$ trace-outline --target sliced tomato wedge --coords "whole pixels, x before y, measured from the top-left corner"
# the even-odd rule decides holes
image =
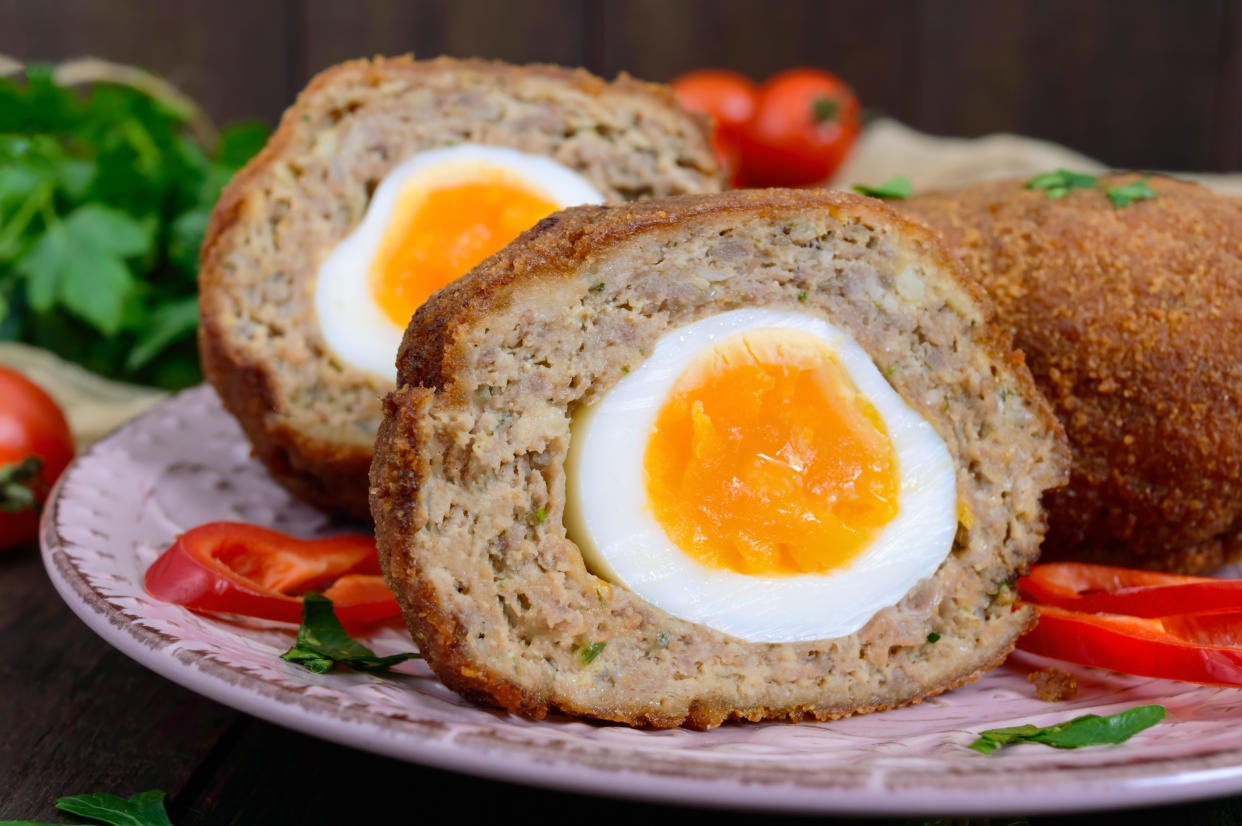
[[[302,608],[301,594],[333,582],[323,593],[332,600],[337,617],[347,629],[356,629],[400,616],[399,606],[381,578],[374,538],[361,536],[345,536],[305,541],[259,526],[231,522],[218,522],[201,525],[183,534],[147,570],[144,586],[154,597],[199,611],[225,613],[293,623],[300,623]]]
[[[1077,612],[1049,605],[1034,605],[1039,613],[1039,625],[1018,640],[1017,647],[1032,653],[1131,674],[1221,686],[1242,686],[1242,612],[1194,613],[1157,617],[1139,617],[1114,614]]]
[[[1080,612],[1123,614],[1136,617],[1154,617],[1203,612],[1242,611],[1242,580],[1220,579],[1169,574],[1083,563],[1047,563],[1034,566],[1028,575],[1017,580],[1018,593],[1030,601]]]

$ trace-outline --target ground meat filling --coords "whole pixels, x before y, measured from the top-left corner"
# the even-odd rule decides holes
[[[1043,528],[1040,495],[1064,477],[1064,451],[1057,429],[1026,376],[975,341],[987,321],[975,297],[954,278],[938,271],[922,240],[908,241],[864,216],[802,211],[741,221],[727,215],[621,242],[588,259],[573,278],[545,279],[493,295],[485,317],[440,320],[446,370],[439,390],[405,384],[391,398],[373,477],[373,504],[390,581],[406,609],[415,636],[448,684],[537,717],[553,706],[574,713],[649,725],[715,725],[728,718],[825,718],[912,702],[965,681],[1001,659],[1031,617],[1015,607],[1006,582],[1035,558]],[[671,616],[589,573],[563,527],[564,467],[573,410],[605,394],[670,329],[741,305],[790,309],[824,318],[850,331],[902,397],[940,433],[956,463],[960,522],[953,550],[937,572],[849,637],[806,643],[749,643]],[[436,314],[416,317],[410,337]]]
[[[514,67],[480,61],[377,59],[331,68],[312,83],[286,115],[266,150],[233,181],[220,200],[205,242],[201,277],[202,351],[207,374],[276,477],[313,503],[360,518],[366,515],[365,471],[382,413],[379,399],[392,385],[341,360],[323,340],[314,305],[315,276],[327,255],[360,224],[375,189],[390,170],[419,152],[466,142],[505,147],[550,157],[582,175],[609,201],[719,191],[722,184],[705,124],[677,107],[669,91],[625,78],[607,83],[584,72],[550,67]]]
[[[279,419],[308,436],[370,446],[381,415],[377,399],[386,389],[335,357],[319,335],[312,302],[313,275],[331,249],[361,221],[372,193],[386,173],[418,152],[465,142],[508,147],[553,158],[583,175],[610,201],[718,190],[714,171],[688,150],[696,144],[685,115],[658,109],[642,95],[603,96],[575,88],[558,78],[464,68],[337,86],[292,125],[291,145],[267,169],[246,210],[266,217],[236,228],[245,238],[234,239],[223,264],[229,315],[239,320],[231,337],[237,350],[271,366]]]

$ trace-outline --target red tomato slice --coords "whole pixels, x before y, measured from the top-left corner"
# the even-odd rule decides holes
[[[1233,580],[1168,574],[1082,563],[1047,563],[1037,565],[1016,583],[1020,594],[1028,600],[1080,612],[1123,614],[1138,617],[1160,617],[1166,615],[1226,611],[1242,611],[1242,580]]]
[[[1242,686],[1242,649],[1235,645],[1242,637],[1242,613],[1178,615],[1158,618],[1144,618],[1111,614],[1086,614],[1046,605],[1036,605],[1040,620],[1035,629],[1018,640],[1017,648],[1037,654],[1136,675],[1223,686]]]
[[[194,610],[225,613],[293,623],[301,621],[301,593],[335,581],[324,593],[332,600],[337,617],[348,630],[399,616],[399,606],[379,575],[379,563],[373,538],[349,536],[304,541],[262,527],[240,523],[218,522],[205,524],[185,533],[146,571],[145,586],[153,596]]]

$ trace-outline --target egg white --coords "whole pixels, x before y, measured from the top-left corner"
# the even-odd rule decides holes
[[[798,312],[761,309],[743,309],[712,316],[665,334],[644,363],[624,376],[600,401],[575,413],[567,465],[566,529],[595,575],[624,586],[668,614],[750,641],[776,643],[839,638],[861,629],[879,610],[897,603],[918,581],[933,574],[951,550],[957,526],[956,474],[949,451],[936,431],[895,393],[865,351],[844,330],[822,319]],[[720,339],[763,327],[808,332],[826,343],[883,420],[897,455],[899,478],[898,513],[847,567],[820,574],[753,576],[712,568],[690,557],[671,541],[648,506],[643,466],[645,449],[657,415],[677,379],[696,357]]]
[[[527,153],[509,148],[467,143],[420,152],[395,167],[379,182],[360,225],[332,250],[319,269],[315,283],[314,304],[319,327],[328,347],[344,362],[390,384],[396,379],[395,359],[405,327],[394,323],[373,299],[369,279],[370,268],[388,228],[395,204],[407,186],[432,186],[463,167],[482,164],[497,166],[522,179],[530,189],[562,208],[581,204],[602,203],[604,198],[584,177],[549,157]]]

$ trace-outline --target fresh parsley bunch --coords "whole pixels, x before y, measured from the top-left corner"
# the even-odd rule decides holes
[[[209,153],[190,136],[187,125],[193,113],[180,101],[162,100],[127,86],[99,82],[83,95],[57,84],[48,67],[30,67],[21,78],[0,79],[0,339],[37,345],[108,377],[173,389],[196,383],[201,377],[195,342],[197,256],[212,205],[230,176],[265,143],[267,127],[245,122],[223,131]]]

